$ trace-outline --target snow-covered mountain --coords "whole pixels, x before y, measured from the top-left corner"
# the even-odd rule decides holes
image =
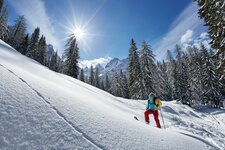
[[[143,114],[145,110],[146,101],[137,101],[115,97],[108,93],[68,76],[54,72],[43,66],[37,62],[22,55],[0,40],[0,150],[17,149],[21,149],[25,150],[30,149],[34,150],[39,149],[66,149],[70,150],[79,149],[111,149],[122,150],[126,149],[133,150],[147,150],[151,149],[162,150],[190,150],[225,149],[224,143],[225,133],[225,111],[217,109],[204,109],[196,110],[176,102],[163,102],[162,111],[166,129],[160,129],[156,128],[152,116],[150,118],[151,122],[150,126],[144,123]],[[138,117],[139,121],[135,120],[134,116]],[[159,119],[163,125],[161,116]]]
[[[109,79],[112,79],[113,76],[116,72],[119,73],[121,69],[125,75],[126,74],[127,78],[128,76],[128,58],[120,60],[121,59],[115,58],[111,60],[110,59],[109,64],[108,62],[104,68],[103,66],[99,64],[94,67],[99,67],[99,72],[101,76],[105,77],[106,73],[108,75]],[[82,69],[84,69],[84,74],[88,76],[90,75],[90,68],[86,67]]]
[[[104,73],[105,75],[106,73],[110,76],[108,77],[112,77],[114,73],[115,74],[116,72],[120,72],[121,69],[125,75],[126,74],[128,77],[128,60],[129,62],[128,58],[120,60],[121,59],[115,58],[113,59],[105,66]]]

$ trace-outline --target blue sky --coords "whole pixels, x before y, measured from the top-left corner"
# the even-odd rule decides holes
[[[9,10],[9,23],[13,24],[18,15],[24,15],[27,20],[28,32],[32,33],[35,27],[40,26],[42,34],[46,35],[47,42],[53,44],[54,48],[61,53],[63,53],[65,43],[68,35],[73,32],[74,28],[80,27],[84,32],[84,37],[79,40],[78,46],[80,49],[80,56],[82,60],[100,60],[104,62],[104,57],[107,61],[108,57],[114,58],[115,57],[122,59],[127,57],[131,38],[135,40],[138,48],[140,48],[142,40],[145,40],[152,46],[154,54],[156,54],[156,58],[160,60],[165,58],[165,53],[168,49],[172,50],[175,44],[180,44],[183,46],[194,42],[205,36],[203,36],[207,30],[203,25],[203,21],[198,18],[197,11],[197,4],[191,0],[16,0],[5,0]]]

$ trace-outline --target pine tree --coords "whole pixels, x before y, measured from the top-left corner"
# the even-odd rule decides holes
[[[84,72],[83,67],[80,72],[80,75],[79,80],[83,82],[85,82]]]
[[[113,76],[111,86],[108,90],[109,92],[115,96],[119,96],[120,98],[121,94],[119,82],[119,77],[117,72],[115,72]]]
[[[189,65],[189,83],[190,87],[191,97],[190,99],[192,104],[200,104],[202,99],[202,83],[201,72],[200,61],[199,53],[197,47],[193,46],[194,47],[188,46],[186,50],[188,53],[188,57],[190,58]]]
[[[25,37],[24,39],[23,37],[21,44],[20,44],[18,49],[22,51],[20,51],[21,53],[21,54],[25,55],[27,53],[28,45],[29,47],[29,42],[30,38],[29,40],[29,35],[28,33]]]
[[[157,94],[159,95],[164,99],[168,100],[172,100],[172,95],[173,89],[172,91],[172,86],[169,81],[169,79],[167,73],[167,66],[164,60],[163,60],[162,64],[158,62],[157,65],[157,69],[158,79],[159,80],[155,79],[157,83],[158,87],[157,90]]]
[[[181,68],[182,70],[182,54],[181,49],[179,45],[176,45],[175,47],[176,57],[176,61],[174,67],[175,68],[174,71],[174,97],[175,99],[182,100],[182,93],[181,88],[182,84],[181,86],[182,82],[181,84],[182,73]]]
[[[91,64],[90,70],[89,83],[89,84],[94,86],[94,70],[92,65]]]
[[[59,65],[59,70],[58,68],[59,71],[57,72],[65,74],[66,72],[66,66],[64,61],[62,61],[64,60],[59,57],[59,62],[58,60],[59,64],[58,67]]]
[[[105,91],[108,91],[110,87],[110,83],[107,72],[106,74],[105,81]]]
[[[139,56],[138,56],[136,44],[132,38],[131,41],[131,46],[129,50],[129,79],[128,83],[129,93],[130,95],[128,96],[132,99],[144,99],[146,97],[143,83],[142,78],[141,68],[140,67]]]
[[[184,54],[182,58],[181,69],[181,78],[182,76],[181,81],[181,101],[183,104],[187,104],[187,105],[191,106],[193,103],[191,99],[191,90],[189,82],[191,80],[190,76],[189,72],[190,74],[190,69],[188,64],[190,64],[189,59],[187,55],[188,54]]]
[[[49,68],[54,71],[57,72],[59,71],[58,56],[58,52],[54,52],[54,54],[53,54],[51,59],[50,62],[50,67]]]
[[[46,65],[47,67],[47,46],[46,41],[44,36],[42,34],[42,36],[39,41],[37,51],[37,61],[43,65]],[[57,62],[57,57],[59,56],[54,56],[56,57],[56,64]],[[57,69],[53,70],[56,71],[57,71]],[[57,51],[56,54],[57,55]]]
[[[123,73],[121,69],[120,72],[120,73],[115,72],[115,74],[113,76],[112,82],[110,87],[108,91],[115,96],[126,98],[128,98],[129,95],[128,90],[128,85],[126,77]]]
[[[8,19],[8,11],[6,7],[4,5],[4,1],[2,0],[0,0],[0,39],[4,40],[2,41],[6,41],[6,40],[8,37],[8,27],[7,23]]]
[[[128,85],[127,79],[125,73],[124,75],[121,69],[120,72],[119,77],[118,81],[119,79],[119,83],[121,91],[120,93],[122,94],[120,96],[124,98],[129,98],[129,94]]]
[[[94,76],[95,81],[94,79],[94,86],[98,88],[100,88],[100,84],[99,73],[99,69],[96,65],[95,69]]]
[[[205,23],[205,25],[209,27],[209,29],[208,31],[210,36],[212,40],[210,44],[211,44],[212,48],[216,49],[217,50],[217,54],[216,55],[218,56],[220,63],[218,69],[219,71],[223,73],[223,77],[225,78],[225,19],[224,15],[225,9],[225,4],[224,0],[196,0],[199,6],[199,10],[198,13],[200,17],[200,18],[204,19]]]
[[[70,35],[66,45],[65,55],[66,57],[66,65],[67,67],[66,74],[72,77],[77,78],[79,73],[78,61],[79,57],[79,49],[78,49],[76,37],[72,34],[73,35]]]
[[[172,96],[172,99],[177,99],[175,92],[176,78],[175,80],[176,76],[177,75],[175,75],[177,71],[176,61],[174,59],[170,50],[167,50],[167,62],[168,60],[167,64],[167,68],[166,72],[168,77],[169,85],[170,83],[172,90],[172,94],[171,92]]]
[[[102,80],[101,82],[101,89],[104,90],[105,90],[104,82]]]
[[[13,25],[10,29],[8,43],[18,51],[21,53],[22,53],[23,49],[21,49],[21,45],[23,41],[23,40],[26,36],[26,23],[25,18],[24,16],[20,16],[16,19],[15,24],[16,25]]]
[[[143,98],[147,99],[148,94],[147,93],[155,91],[154,82],[154,78],[156,71],[156,66],[154,62],[155,58],[154,54],[153,53],[150,45],[145,41],[143,41],[142,44],[140,54],[140,63],[142,70],[142,74],[143,82],[145,89],[144,94],[145,92],[146,97]]]
[[[219,79],[219,75],[217,71],[216,70],[215,65],[214,67],[211,59],[207,50],[203,44],[201,44],[200,52],[201,56],[201,60],[203,61],[203,66],[202,66],[204,74],[203,75],[204,94],[203,99],[204,97],[204,103],[207,104],[208,104],[214,107],[219,107],[220,101],[221,95],[222,97],[221,90],[223,86]]]
[[[175,46],[175,51],[177,55],[176,56],[176,66],[175,64],[176,69],[174,75],[175,82],[174,83],[175,91],[174,89],[176,98],[182,102],[184,104],[186,104],[191,105],[190,96],[190,86],[188,81],[189,81],[188,66],[186,65],[188,62],[185,63],[185,59],[188,60],[186,56],[181,50],[180,46],[178,45]]]
[[[34,31],[31,36],[30,42],[28,47],[27,50],[26,56],[27,56],[33,59],[37,60],[38,54],[37,55],[38,48],[39,36],[40,32],[40,28],[38,26]]]
[[[0,13],[1,13],[3,6],[4,1],[2,0],[0,0]]]

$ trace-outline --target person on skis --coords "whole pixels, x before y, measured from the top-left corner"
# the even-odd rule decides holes
[[[151,92],[149,95],[149,96],[148,100],[147,105],[145,113],[144,111],[145,121],[148,125],[150,121],[149,120],[149,114],[153,114],[154,118],[155,121],[158,128],[162,128],[161,127],[158,117],[158,108],[161,104],[162,106],[162,104],[161,100],[157,97],[156,97],[154,93]]]

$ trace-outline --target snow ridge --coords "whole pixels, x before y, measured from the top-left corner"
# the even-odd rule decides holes
[[[56,112],[58,116],[76,132],[77,132],[81,135],[82,135],[84,139],[98,149],[100,149],[104,150],[105,148],[101,145],[93,141],[88,135],[83,132],[70,121],[56,108],[53,106],[51,104],[44,96],[30,85],[23,79],[17,75],[12,71],[1,64],[0,65],[1,66],[7,70],[19,79],[24,83],[38,95],[46,104],[49,107]]]

